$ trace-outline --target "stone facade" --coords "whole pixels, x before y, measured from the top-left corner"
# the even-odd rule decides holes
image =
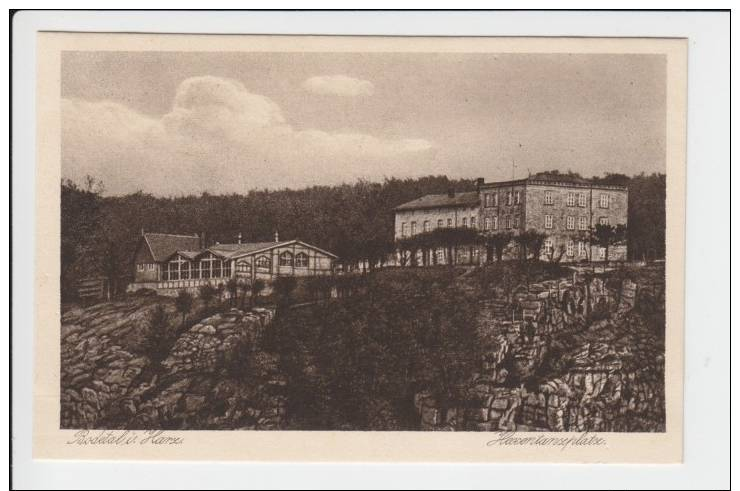
[[[516,233],[525,230],[527,190],[523,183],[515,181],[510,183],[495,183],[485,184],[481,189],[481,196],[480,205],[481,213],[480,230],[492,232],[509,232]]]
[[[457,227],[470,226],[472,220],[477,228],[480,215],[480,210],[478,205],[471,205],[469,206],[461,206],[397,211],[395,215],[395,231],[394,235],[396,240],[418,234],[425,231],[425,224],[427,224],[429,231],[442,227]]]
[[[582,236],[590,229],[600,223],[611,225],[627,225],[628,191],[624,188],[613,186],[600,186],[587,184],[565,183],[553,183],[549,184],[533,182],[527,184],[525,194],[526,198],[525,229],[534,229],[547,234],[554,254],[564,253],[562,260],[567,262],[604,259],[603,253],[598,246],[593,246],[590,252]],[[627,250],[625,245],[610,246],[609,261],[627,260]],[[548,255],[547,251],[542,250],[543,257]]]
[[[594,184],[586,180],[564,176],[547,176],[537,175],[525,179],[502,182],[485,183],[479,180],[477,192],[464,194],[463,199],[456,195],[429,195],[396,208],[394,236],[397,240],[442,227],[472,227],[488,234],[508,232],[515,235],[529,229],[547,234],[547,238],[541,252],[541,260],[557,259],[563,262],[602,261],[606,259],[604,249],[595,245],[589,247],[586,235],[599,223],[627,226],[628,206],[628,190],[624,187]],[[623,261],[627,259],[627,244],[609,246],[609,261]],[[474,260],[467,250],[463,251],[471,263],[487,261],[485,249],[479,247]],[[504,259],[512,259],[519,256],[518,247],[512,242],[504,251]]]

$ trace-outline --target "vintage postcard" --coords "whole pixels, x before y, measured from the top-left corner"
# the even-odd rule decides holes
[[[41,33],[38,38],[38,167],[34,435],[34,457],[72,459],[453,462],[606,462],[673,463],[682,461],[683,316],[687,42],[683,39],[361,37]]]

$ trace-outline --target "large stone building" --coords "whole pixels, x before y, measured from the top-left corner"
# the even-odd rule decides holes
[[[142,233],[134,258],[134,282],[129,285],[129,292],[144,288],[154,289],[163,294],[172,294],[183,289],[195,291],[200,286],[208,283],[217,286],[224,284],[231,278],[250,281],[261,279],[268,282],[279,276],[306,276],[331,274],[336,255],[299,240],[279,241],[277,237],[273,242],[241,243],[241,234],[236,243],[216,243],[206,247],[204,238],[197,235],[179,235],[155,233]]]
[[[463,227],[478,228],[480,212],[480,197],[478,192],[464,192],[460,193],[450,190],[447,194],[433,195],[427,195],[399,206],[395,210],[395,237],[396,241],[441,228],[459,228]],[[447,256],[448,252],[442,247],[433,252],[433,257],[427,262],[432,263],[446,264],[449,260]],[[457,250],[458,257],[457,262],[467,262],[473,259],[469,248]],[[397,261],[401,264],[405,264],[408,260],[398,256]],[[424,262],[423,255],[425,251],[419,251],[419,262]],[[479,253],[478,249],[473,249],[473,256]]]
[[[466,227],[475,228],[486,234],[509,232],[515,235],[531,229],[547,235],[541,254],[543,259],[556,258],[568,262],[605,259],[605,249],[592,244],[589,249],[588,234],[597,224],[627,225],[628,191],[626,187],[596,184],[588,180],[562,175],[538,174],[524,179],[486,183],[482,178],[477,180],[477,191],[425,196],[397,207],[395,211],[395,236],[397,240],[442,227]],[[609,248],[609,261],[627,260],[627,244],[617,244]],[[459,252],[470,262],[486,261],[484,248],[476,249],[471,253],[465,248]],[[505,257],[519,255],[513,241],[506,250]],[[444,251],[436,251],[442,260]]]

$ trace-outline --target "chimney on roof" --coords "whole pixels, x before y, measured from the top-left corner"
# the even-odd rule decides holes
[[[201,232],[200,237],[200,249],[205,249],[206,247],[206,234],[205,232]]]
[[[237,243],[240,244],[242,243],[242,234],[240,231],[237,237]]]
[[[277,230],[275,230],[274,235],[274,242],[279,242],[279,235]]]
[[[451,188],[448,188],[448,197],[450,198],[454,198],[455,196],[455,190],[453,187],[449,187]]]
[[[475,182],[476,190],[479,195],[480,193],[481,188],[485,181],[483,177],[478,177]]]
[[[140,232],[142,237],[145,235],[145,231],[143,227],[142,227]]]

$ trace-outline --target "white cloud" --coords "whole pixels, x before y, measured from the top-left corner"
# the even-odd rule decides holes
[[[398,174],[401,167],[410,172],[429,163],[433,145],[426,140],[405,138],[391,139],[350,131],[330,132],[315,129],[299,130],[289,124],[280,107],[268,97],[249,92],[239,81],[207,76],[185,79],[177,88],[170,111],[160,117],[148,116],[119,103],[63,99],[62,104],[62,163],[64,176],[78,181],[88,173],[102,179],[108,191],[115,194],[141,190],[158,194],[198,193],[205,190],[213,192],[242,192],[261,187],[296,187],[352,181],[358,178],[375,179]]]
[[[319,94],[323,94],[336,95],[348,97],[363,96],[370,96],[374,94],[375,87],[372,82],[342,75],[333,75],[329,76],[315,76],[308,79],[302,84],[303,88],[308,91]]]

